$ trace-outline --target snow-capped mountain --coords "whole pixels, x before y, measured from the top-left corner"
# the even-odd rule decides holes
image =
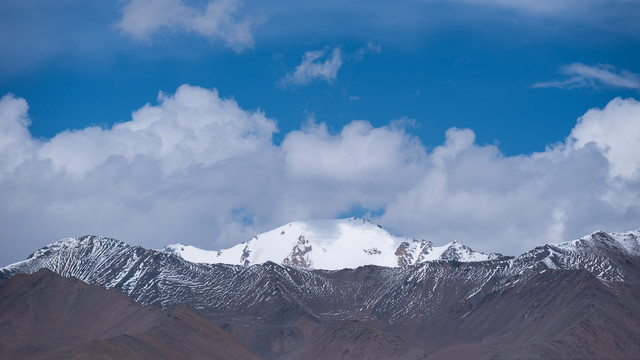
[[[640,252],[639,231],[609,234],[598,232],[570,242],[541,246],[516,257],[501,257],[485,261],[415,261],[415,255],[422,254],[422,242],[411,241],[406,248],[413,251],[412,265],[387,267],[371,266],[329,271],[260,261],[257,249],[251,266],[234,265],[188,261],[174,253],[128,245],[118,240],[94,236],[64,239],[36,251],[27,260],[0,269],[0,281],[19,273],[32,273],[47,267],[63,276],[74,276],[88,283],[119,289],[140,303],[168,308],[180,303],[189,305],[234,335],[255,352],[267,358],[295,358],[296,351],[308,350],[316,333],[323,333],[326,339],[333,339],[331,330],[346,320],[362,321],[398,336],[430,352],[450,346],[454,343],[477,344],[477,351],[496,351],[523,358],[594,358],[610,356],[625,358],[640,351],[640,318],[628,315],[640,313]],[[360,219],[358,223],[388,239],[383,230]],[[392,250],[396,243],[375,242],[379,252]],[[286,236],[286,231],[279,227],[272,236]],[[313,239],[315,232],[305,232],[305,238]],[[493,353],[475,355],[490,358]],[[438,258],[445,256],[446,250],[438,253]],[[311,256],[304,261],[319,261]],[[360,243],[355,252],[363,252]],[[372,244],[363,242],[366,250]],[[322,245],[316,245],[322,254]]]
[[[640,229],[623,233],[607,233],[599,231],[575,240],[553,245],[548,244],[536,248],[513,259],[514,264],[530,264],[539,263],[550,269],[575,270],[587,270],[602,281],[625,281],[630,278],[634,278],[637,270],[624,265],[629,257],[640,258]]]
[[[487,254],[475,251],[459,243],[455,240],[442,246],[436,246],[430,241],[393,236],[381,227],[364,218],[348,218],[336,220],[320,220],[293,222],[254,237],[250,240],[227,249],[216,251],[209,251],[182,244],[173,244],[166,247],[165,251],[176,254],[186,260],[197,263],[241,265],[245,266],[264,263],[269,261],[281,264],[305,268],[333,270],[370,265],[390,267],[406,266],[434,260],[453,260],[463,262],[483,261],[498,258],[500,254]]]

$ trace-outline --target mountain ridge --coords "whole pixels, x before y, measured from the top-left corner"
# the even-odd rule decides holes
[[[28,260],[0,269],[0,280],[19,273],[33,273],[44,266],[64,276],[74,276],[88,283],[117,288],[142,304],[169,308],[178,304],[186,304],[204,315],[259,355],[269,359],[283,359],[327,346],[343,347],[347,344],[331,342],[332,336],[351,331],[349,338],[366,338],[366,334],[382,334],[385,339],[401,338],[403,343],[436,357],[447,358],[446,354],[458,354],[457,358],[474,358],[480,353],[500,359],[521,348],[525,358],[566,357],[567,353],[556,343],[561,340],[581,358],[603,358],[597,347],[616,350],[619,358],[633,358],[640,348],[640,319],[629,315],[640,313],[640,256],[637,230],[625,233],[595,233],[570,242],[540,246],[518,256],[475,262],[462,262],[454,260],[435,260],[399,267],[364,266],[334,270],[313,269],[271,262],[247,266],[239,265],[195,263],[169,252],[128,245],[118,240],[91,236],[62,240],[35,252]],[[376,343],[363,343],[363,354],[375,353]],[[616,336],[602,339],[593,336],[593,329]],[[344,321],[361,321],[364,326],[346,326]],[[563,322],[552,321],[561,314],[568,314]],[[409,354],[397,350],[397,359]],[[516,339],[508,337],[509,332],[520,334]],[[620,339],[622,348],[616,348],[616,339]],[[614,308],[609,305],[616,298]]]

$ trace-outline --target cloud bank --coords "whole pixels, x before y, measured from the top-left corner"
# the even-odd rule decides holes
[[[201,9],[185,5],[182,0],[131,0],[122,8],[122,18],[115,26],[137,40],[150,41],[152,36],[163,31],[173,32],[178,31],[192,32],[208,38],[220,40],[238,52],[253,47],[254,41],[251,29],[253,21],[249,19],[236,19],[236,14],[241,4],[240,0],[215,0],[208,2],[205,8]]]
[[[640,159],[640,101],[615,98],[605,108],[586,111],[566,139],[537,153],[506,157],[495,145],[477,144],[472,129],[449,128],[442,144],[429,150],[398,121],[378,128],[365,121],[353,121],[333,134],[325,124],[312,122],[286,135],[278,146],[272,139],[278,124],[261,112],[244,109],[232,99],[220,98],[217,91],[183,84],[174,94],[160,94],[156,105],[148,104],[133,112],[131,120],[106,129],[95,127],[63,132],[48,140],[31,137],[27,101],[9,94],[0,99],[0,234],[4,247],[0,261],[4,264],[22,259],[37,248],[65,236],[99,234],[158,249],[168,243],[183,242],[209,249],[226,247],[293,220],[342,216],[358,208],[378,215],[374,219],[393,232],[443,243],[455,238],[477,249],[515,254],[539,244],[567,240],[600,229],[611,231],[633,229],[640,226]]]

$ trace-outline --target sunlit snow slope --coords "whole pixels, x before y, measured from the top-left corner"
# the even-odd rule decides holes
[[[442,246],[436,246],[429,241],[397,237],[390,234],[380,226],[362,218],[349,218],[334,220],[320,220],[293,222],[259,235],[244,243],[219,251],[207,251],[191,246],[180,244],[169,245],[164,250],[176,254],[188,261],[203,263],[220,263],[246,266],[271,261],[277,263],[308,268],[333,270],[347,268],[355,268],[365,265],[374,265],[392,267],[410,265],[432,260],[454,260],[464,262],[489,260],[500,255],[496,254],[490,255],[475,251],[455,241]]]

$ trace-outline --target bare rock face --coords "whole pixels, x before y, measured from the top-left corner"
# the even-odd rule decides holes
[[[363,249],[363,253],[364,252],[369,255],[380,255],[382,253],[379,249],[375,247],[372,247],[368,249]]]
[[[248,246],[245,246],[242,253],[241,259],[240,259],[243,264],[243,265],[247,266],[251,263],[250,262],[248,259],[250,255],[251,251]]]
[[[423,262],[425,257],[430,254],[431,250],[433,249],[434,245],[431,241],[423,240],[422,239],[420,246],[421,251],[420,249],[418,256],[417,263],[419,263]]]
[[[411,245],[407,242],[402,242],[395,252],[394,255],[398,257],[398,265],[399,267],[403,267],[411,264],[412,262],[411,260],[412,256],[409,251],[409,246]]]
[[[305,255],[312,251],[313,249],[309,242],[304,235],[299,235],[297,244],[293,248],[288,256],[283,260],[283,264],[293,266],[304,268],[310,268],[312,265],[312,263]]]
[[[402,242],[395,252],[398,259],[398,266],[402,267],[425,262],[435,245],[431,241],[423,240],[420,241],[412,239],[413,244],[406,242]],[[438,258],[441,260],[445,260],[444,253]]]

